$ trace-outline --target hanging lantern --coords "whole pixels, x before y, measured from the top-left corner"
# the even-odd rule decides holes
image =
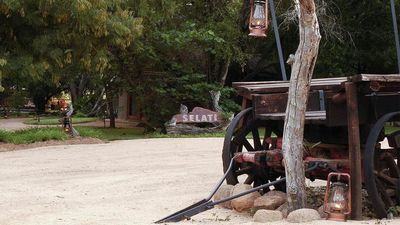
[[[266,37],[265,33],[268,26],[268,8],[266,2],[266,0],[251,0],[251,7],[249,23],[249,32],[250,30],[249,36],[262,37]]]
[[[351,194],[350,179],[350,175],[346,173],[330,173],[328,176],[326,189],[325,193],[324,204],[324,210],[328,215],[327,219],[329,220],[342,221],[346,221],[346,217],[350,214],[351,210]],[[332,178],[336,178],[334,183],[332,182]]]

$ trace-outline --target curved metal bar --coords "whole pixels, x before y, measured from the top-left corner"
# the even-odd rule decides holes
[[[233,165],[233,163],[236,158],[236,156],[234,156],[231,160],[231,161],[227,170],[222,178],[220,179],[206,199],[206,201],[211,200],[211,199],[218,190],[222,184],[225,180],[226,177],[231,170]]]

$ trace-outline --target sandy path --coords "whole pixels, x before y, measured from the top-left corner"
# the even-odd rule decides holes
[[[33,127],[38,127],[34,125],[29,125],[22,123],[28,118],[10,118],[8,119],[0,119],[0,129],[2,130],[13,131],[17,130],[22,129]]]
[[[206,196],[214,184],[221,175],[222,167],[220,160],[220,151],[222,147],[222,138],[210,138],[208,139],[160,139],[119,141],[106,144],[45,147],[34,149],[0,153],[0,225],[16,225],[20,224],[41,225],[69,224],[78,225],[113,225],[128,224],[147,225]],[[244,224],[253,224],[249,215],[236,213],[223,209],[217,208],[193,217],[193,221],[186,221],[178,224],[219,224],[223,225]],[[391,221],[378,221],[383,224],[400,224],[400,219]],[[324,221],[316,221],[311,224],[344,224],[342,223],[328,223]],[[363,221],[356,224],[375,224],[377,221]],[[269,224],[289,224],[283,221]]]

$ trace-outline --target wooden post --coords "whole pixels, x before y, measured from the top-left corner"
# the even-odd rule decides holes
[[[351,218],[355,220],[362,220],[362,201],[361,160],[360,143],[359,124],[359,120],[357,90],[355,83],[351,82],[345,82],[345,90],[347,102],[347,110],[348,132],[349,159],[350,163],[351,182],[352,186],[351,189],[352,201]]]
[[[246,97],[242,97],[241,110],[245,110],[247,108],[252,106],[252,102],[247,98]]]
[[[288,208],[289,212],[306,206],[305,176],[304,172],[303,155],[303,144],[305,115],[311,81],[314,68],[318,53],[320,39],[321,39],[314,0],[294,0],[295,6],[297,10],[299,21],[299,28],[300,42],[294,58],[294,62],[292,66],[285,121],[283,139],[283,150],[285,162],[285,170],[287,182],[287,192]]]

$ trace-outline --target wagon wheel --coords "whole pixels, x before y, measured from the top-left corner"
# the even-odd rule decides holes
[[[397,162],[399,155],[400,133],[399,131],[388,134],[385,135],[384,128],[385,123],[389,121],[393,118],[400,115],[400,112],[395,112],[384,115],[376,122],[369,134],[365,148],[364,170],[365,184],[368,194],[370,200],[374,209],[375,214],[380,218],[386,218],[389,208],[400,204],[400,166]],[[395,140],[396,144],[389,144],[393,147],[385,146],[379,142],[383,140],[384,137],[392,137],[388,139]]]
[[[248,108],[240,112],[232,121],[227,130],[224,141],[223,152],[222,151],[223,169],[225,173],[228,168],[231,160],[235,153],[248,151],[247,152],[263,150],[267,150],[269,146],[264,143],[264,139],[270,137],[273,129],[272,127],[268,125],[268,121],[259,120],[254,118],[252,108]],[[270,169],[257,167],[250,163],[240,163],[234,162],[231,170],[228,174],[226,178],[228,184],[235,185],[240,181],[246,184],[251,184],[255,187],[276,179],[281,175],[275,173]],[[285,184],[281,184],[275,185],[275,189],[285,191],[286,189]],[[265,130],[264,134],[260,134],[260,130]]]

